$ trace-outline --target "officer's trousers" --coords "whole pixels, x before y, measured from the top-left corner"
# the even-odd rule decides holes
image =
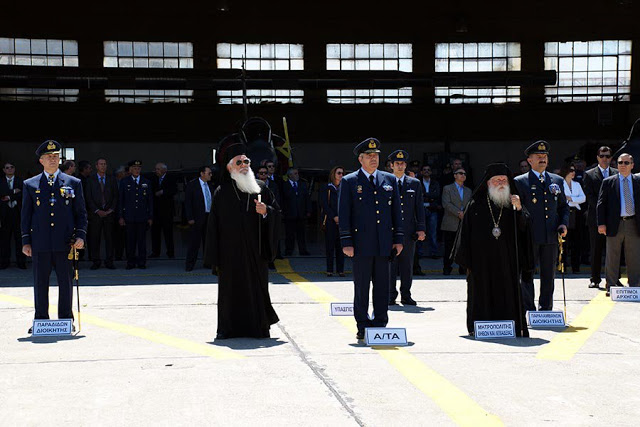
[[[49,307],[49,282],[52,269],[55,270],[59,289],[58,308],[58,319],[73,319],[72,305],[73,299],[73,289],[71,272],[72,268],[71,262],[68,258],[68,252],[33,252],[32,255],[34,278],[34,287],[35,319],[49,319],[48,309]]]
[[[145,266],[147,253],[146,248],[146,233],[148,226],[148,222],[126,222],[127,260],[127,266]],[[138,252],[136,257],[136,247]]]
[[[354,316],[357,323],[358,331],[364,331],[365,328],[370,326],[377,327],[385,327],[388,323],[389,281],[390,265],[388,256],[354,256],[352,260],[354,280]],[[373,311],[374,317],[371,321],[368,317],[369,295],[369,285],[372,280],[373,288],[372,292],[373,300]]]
[[[399,256],[397,256],[391,264],[390,269],[390,292],[389,301],[395,301],[398,295],[396,284],[398,273],[400,276],[401,282],[400,291],[402,299],[407,298],[412,296],[410,291],[412,282],[414,254],[416,245],[415,241],[411,239],[408,239],[403,246],[403,249]]]
[[[534,252],[535,264],[540,266],[540,285],[539,310],[553,310],[553,305],[554,283],[558,249],[557,244],[534,244]],[[522,297],[525,310],[532,311],[536,310],[535,303],[534,272],[522,272]]]

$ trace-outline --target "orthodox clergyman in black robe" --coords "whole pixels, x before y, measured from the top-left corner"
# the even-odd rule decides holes
[[[511,173],[504,163],[489,165],[484,177],[465,210],[458,236],[458,248],[454,259],[458,264],[468,269],[467,282],[467,328],[470,335],[474,334],[474,321],[507,320],[515,320],[516,336],[529,336],[520,293],[520,272],[533,270],[533,258],[530,219],[529,214],[521,204],[515,188]]]
[[[256,180],[250,166],[250,159],[245,155],[246,147],[239,136],[234,134],[221,142],[218,159],[222,171],[219,186],[214,192],[211,211],[208,220],[204,264],[212,267],[212,273],[218,274],[218,318],[217,339],[241,337],[268,338],[270,326],[280,320],[272,307],[268,288],[268,263],[275,259],[279,226],[281,221],[280,210],[271,191],[262,182]]]

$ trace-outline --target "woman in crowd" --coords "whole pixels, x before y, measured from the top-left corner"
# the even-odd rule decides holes
[[[336,266],[336,271],[340,277],[344,277],[344,255],[341,247],[338,226],[338,193],[341,180],[344,174],[344,168],[340,166],[336,166],[331,169],[329,176],[329,182],[325,188],[320,190],[319,199],[321,201],[323,210],[322,219],[325,232],[325,236],[327,271],[327,277],[333,276],[334,256],[335,252]]]
[[[581,248],[583,236],[584,222],[584,216],[579,205],[586,201],[586,197],[580,184],[574,180],[576,173],[575,165],[572,163],[566,163],[560,171],[560,175],[564,178],[564,192],[570,208],[570,214],[567,238],[567,247],[571,255],[571,265],[573,274],[579,273],[580,269]],[[565,256],[565,266],[567,265]]]

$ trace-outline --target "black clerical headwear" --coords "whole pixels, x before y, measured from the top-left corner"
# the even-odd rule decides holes
[[[511,194],[517,195],[518,193],[515,186],[512,173],[508,166],[504,163],[500,162],[496,163],[489,164],[485,170],[485,173],[479,184],[473,192],[472,199],[476,199],[476,196],[480,196],[485,197],[488,190],[488,186],[487,182],[492,178],[499,175],[504,175],[508,177]]]

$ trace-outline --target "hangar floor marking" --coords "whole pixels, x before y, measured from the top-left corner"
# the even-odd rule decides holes
[[[427,366],[419,359],[406,350],[401,348],[391,349],[374,349],[411,383],[436,403],[453,421],[462,426],[498,426],[503,424],[499,417],[488,412],[462,391],[439,374]],[[335,302],[339,300],[298,274],[286,272],[293,271],[288,260],[275,260],[276,271],[296,285],[312,299],[327,306],[328,312],[330,302]],[[348,328],[355,334],[357,329],[353,318],[337,317],[337,320]]]

